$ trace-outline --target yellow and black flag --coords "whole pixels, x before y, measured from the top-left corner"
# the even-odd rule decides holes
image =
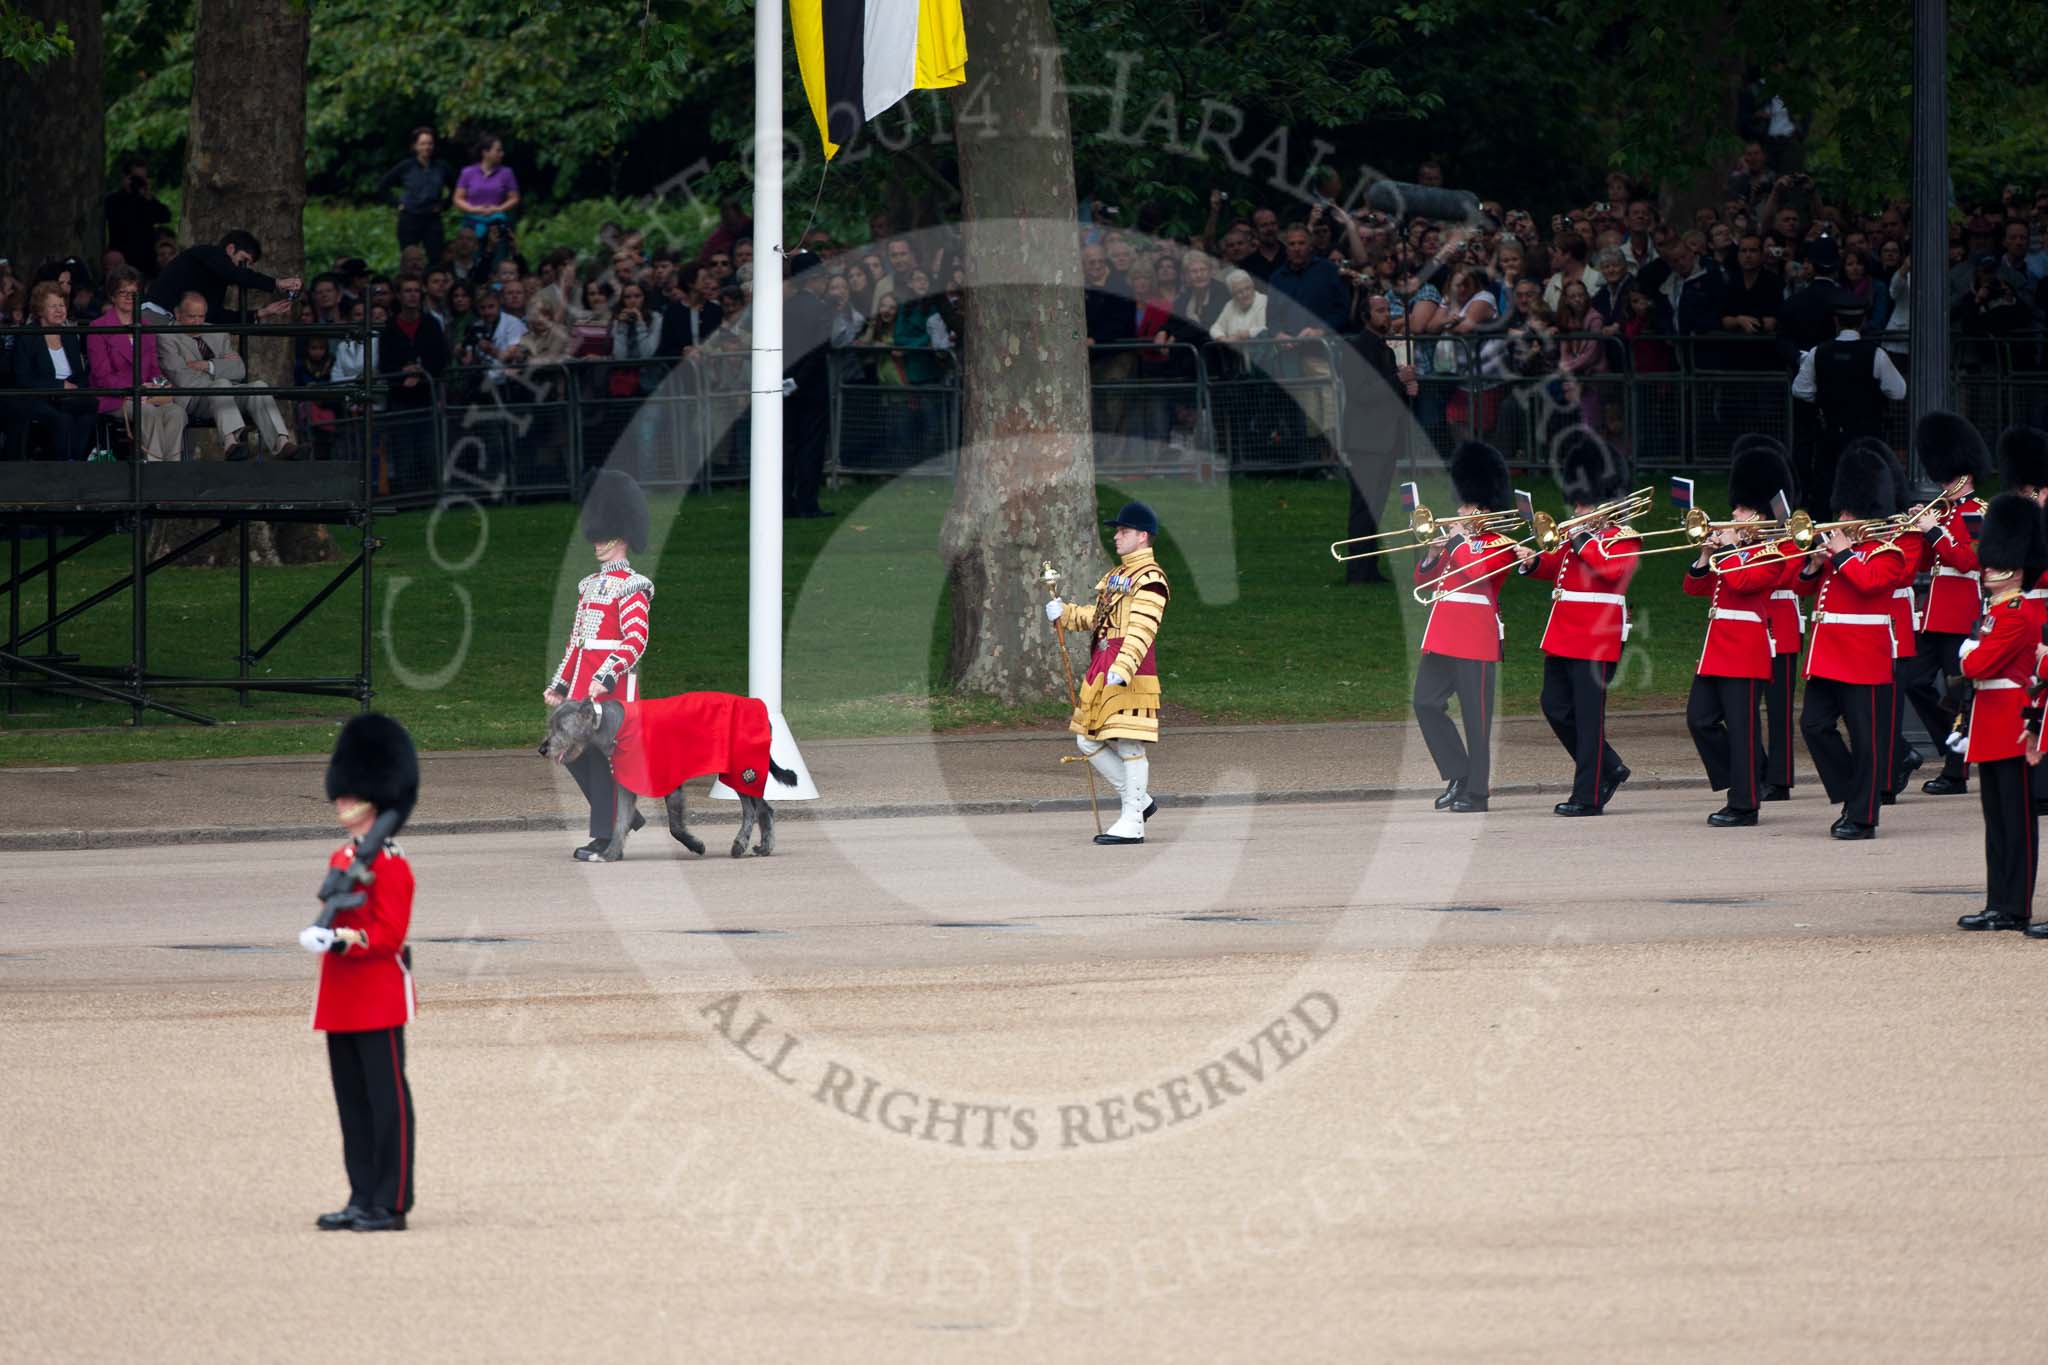
[[[893,106],[913,89],[937,89],[963,84],[967,55],[960,0],[790,0],[790,25],[805,90],[828,160],[856,135],[860,126]]]

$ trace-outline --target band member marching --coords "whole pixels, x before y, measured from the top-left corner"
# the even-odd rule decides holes
[[[1966,759],[1976,765],[1985,831],[1986,899],[1983,911],[1959,918],[1958,927],[1969,930],[2023,930],[2031,937],[2048,938],[2048,923],[2029,925],[2038,861],[2038,819],[2030,789],[2024,713],[2040,664],[2042,637],[2038,613],[2028,609],[2024,596],[2028,571],[2038,572],[2048,557],[2039,506],[2015,492],[1994,498],[1984,516],[1978,558],[1989,604],[1972,634],[1959,648],[1959,668],[1973,683]]]
[[[1775,547],[1737,526],[1719,529],[1711,535],[1683,580],[1686,593],[1709,598],[1707,631],[1685,715],[1713,791],[1728,791],[1726,804],[1707,818],[1714,827],[1755,826],[1764,787],[1759,708],[1773,672],[1774,648],[1767,618],[1771,596],[1797,572],[1797,561],[1778,557]],[[1783,488],[1789,473],[1782,458],[1766,448],[1752,446],[1733,458],[1728,491],[1734,523],[1756,523]]]
[[[1435,800],[1436,809],[1462,813],[1485,812],[1490,794],[1490,733],[1496,706],[1503,633],[1497,602],[1504,569],[1513,563],[1513,541],[1489,531],[1479,517],[1512,509],[1515,502],[1506,460],[1496,449],[1470,441],[1455,451],[1449,465],[1461,523],[1427,548],[1415,569],[1417,587],[1430,589],[1431,608],[1415,678],[1413,704],[1419,727],[1447,789]],[[1448,703],[1457,696],[1465,737],[1449,716]]]
[[[581,530],[592,545],[599,569],[580,581],[578,600],[564,656],[543,696],[550,709],[567,700],[638,700],[638,668],[648,645],[652,582],[629,564],[628,553],[643,550],[649,542],[650,514],[638,482],[621,472],[604,468],[593,479],[582,505]],[[569,768],[588,804],[590,842],[574,850],[575,859],[596,862],[613,836],[615,789],[607,757],[593,744]],[[640,828],[645,818],[635,813],[632,829]]]
[[[1959,652],[1983,613],[1983,600],[1975,541],[1984,510],[1975,486],[1990,470],[1985,442],[1972,426],[1954,413],[1935,411],[1924,416],[1916,426],[1913,447],[1923,472],[1945,488],[1960,484],[1959,493],[1942,522],[1926,533],[1925,542],[1933,560],[1927,601],[1915,652],[1899,669],[1901,691],[1931,736],[1942,742],[1953,717],[1944,705],[1943,678],[1960,679]],[[1962,755],[1944,744],[1942,773],[1921,784],[1922,793],[1937,796],[1966,793],[1968,768]]]
[[[1539,554],[1526,545],[1517,547],[1521,573],[1553,584],[1553,606],[1540,647],[1545,657],[1540,703],[1546,719],[1576,765],[1571,797],[1553,808],[1560,816],[1599,816],[1630,772],[1604,737],[1606,695],[1629,628],[1625,592],[1636,568],[1641,541],[1630,528],[1608,520],[1579,523],[1560,544]],[[1575,517],[1584,517],[1625,494],[1628,473],[1621,460],[1590,432],[1580,427],[1565,434],[1558,455],[1558,484]]]
[[[1908,563],[1906,583],[1894,588],[1890,599],[1893,639],[1893,680],[1889,737],[1884,747],[1891,758],[1882,780],[1880,804],[1892,805],[1925,759],[1909,742],[1904,731],[1904,703],[1900,682],[1902,674],[1909,672],[1917,647],[1917,619],[1914,586],[1917,577],[1932,561],[1932,552],[1922,534],[1891,537]],[[1902,461],[1888,444],[1876,437],[1858,437],[1851,443],[1865,446],[1884,461],[1891,477],[1894,515],[1907,514],[1910,481]]]
[[[1799,593],[1789,582],[1797,573],[1796,564],[1785,573],[1785,581],[1771,592],[1764,607],[1773,653],[1770,676],[1764,688],[1763,725],[1764,746],[1762,802],[1788,800],[1795,782],[1796,716],[1795,697],[1798,664],[1806,623],[1799,604]],[[1783,491],[1787,511],[1801,502],[1801,493],[1792,476],[1790,458],[1782,442],[1767,434],[1751,433],[1738,438],[1731,448],[1731,463],[1738,462],[1748,450],[1761,450],[1776,460],[1784,479],[1773,491]]]
[[[312,1028],[325,1032],[332,1085],[339,1114],[350,1197],[343,1209],[319,1216],[315,1225],[322,1230],[402,1231],[414,1199],[415,1120],[405,1069],[405,1027],[414,1018],[416,1002],[406,941],[414,892],[414,875],[397,844],[386,839],[379,848],[362,848],[359,856],[371,860],[359,904],[335,911],[331,924],[311,925],[299,934],[302,947],[323,955]],[[350,839],[328,859],[329,870],[349,868],[381,814],[395,813],[394,834],[417,803],[419,764],[410,736],[395,720],[378,713],[357,714],[343,727],[326,772],[325,791]]]
[[[1901,549],[1883,537],[1852,538],[1838,527],[1828,531],[1794,581],[1802,590],[1818,597],[1806,659],[1806,683],[1800,727],[1830,800],[1842,808],[1830,834],[1837,839],[1858,840],[1876,837],[1882,789],[1892,763],[1891,694],[1893,686],[1893,590],[1910,580],[1910,566]],[[1892,515],[1895,499],[1886,462],[1875,451],[1851,445],[1841,453],[1831,500],[1841,521],[1874,520]],[[1837,727],[1847,728],[1846,744]]]
[[[1146,822],[1158,808],[1149,794],[1148,745],[1157,741],[1161,697],[1155,643],[1170,594],[1168,580],[1152,552],[1159,525],[1155,514],[1146,504],[1132,502],[1109,521],[1120,563],[1097,583],[1095,603],[1070,605],[1055,597],[1046,604],[1047,619],[1061,623],[1064,629],[1092,631],[1091,659],[1069,727],[1081,752],[1119,795],[1120,817],[1093,841],[1103,845],[1143,844]]]

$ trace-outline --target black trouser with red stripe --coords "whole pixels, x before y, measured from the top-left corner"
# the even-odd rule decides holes
[[[1623,765],[1615,751],[1604,740],[1604,718],[1608,689],[1615,667],[1615,663],[1545,655],[1540,708],[1561,744],[1573,757],[1576,769],[1570,801],[1582,805],[1600,805],[1600,789],[1613,780]]]
[[[2021,921],[2030,920],[2038,863],[2038,816],[2034,808],[2029,767],[2022,757],[1980,762],[1977,775],[1984,821],[1987,874],[1986,911]]]
[[[1423,652],[1414,684],[1413,705],[1418,724],[1440,776],[1447,782],[1462,780],[1469,795],[1486,798],[1490,793],[1490,735],[1496,701],[1498,663]],[[1463,739],[1447,710],[1451,696],[1457,696],[1464,728]]]
[[[1781,653],[1774,656],[1770,681],[1764,686],[1764,707],[1766,718],[1763,769],[1763,780],[1767,785],[1789,789],[1794,785],[1794,752],[1797,717],[1794,702],[1798,657],[1796,653]]]
[[[1895,760],[1892,730],[1893,684],[1857,684],[1811,677],[1807,678],[1800,727],[1829,799],[1841,805],[1845,816],[1863,825],[1879,824],[1880,795]],[[1838,726],[1847,729],[1846,745]]]
[[[1702,675],[1695,678],[1688,700],[1686,719],[1713,791],[1728,790],[1728,808],[1739,811],[1757,810],[1761,799],[1762,743],[1758,719],[1760,702],[1767,685],[1763,680]]]
[[[415,1127],[412,1100],[404,1072],[404,1029],[396,1028],[327,1034],[328,1056],[343,1138],[344,1160],[351,1187],[350,1202],[365,1211],[376,1209],[405,1214],[413,1205]]]
[[[1960,651],[1966,636],[1947,633],[1922,632],[1917,635],[1915,655],[1901,661],[1896,675],[1905,700],[1909,703],[1941,751],[1943,776],[1955,781],[1966,780],[1968,768],[1961,755],[1946,747],[1957,715],[1943,705],[1945,694],[1943,678],[1961,676]]]

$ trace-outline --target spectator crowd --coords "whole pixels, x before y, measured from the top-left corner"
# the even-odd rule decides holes
[[[1769,164],[1779,143],[1753,141],[1727,173],[1722,201],[1669,219],[1652,188],[1609,174],[1601,198],[1547,216],[1489,201],[1460,222],[1345,211],[1333,176],[1298,211],[1210,196],[1199,230],[1175,236],[1156,207],[1123,215],[1095,200],[1080,213],[1079,246],[1091,371],[1105,391],[1185,377],[1191,364],[1316,372],[1347,344],[1431,419],[1495,428],[1529,395],[1628,449],[1647,437],[1602,379],[1683,368],[1792,376],[1802,352],[1828,339],[1789,326],[1800,294],[1822,288],[1856,300],[1862,328],[1905,368],[1914,252],[1909,204],[1835,204],[1809,175]],[[459,174],[440,158],[433,130],[421,129],[381,187],[394,197],[399,268],[388,275],[351,256],[302,281],[260,275],[261,243],[241,232],[215,243],[179,244],[142,161],[127,165],[105,207],[106,238],[97,260],[0,261],[0,326],[105,328],[85,346],[57,332],[8,336],[0,383],[40,394],[10,402],[4,455],[76,458],[111,439],[159,459],[178,458],[188,427],[210,425],[242,451],[280,455],[329,446],[351,410],[344,388],[374,374],[382,407],[394,411],[552,394],[573,383],[584,396],[625,400],[648,394],[674,362],[744,357],[754,277],[752,227],[735,201],[694,251],[608,223],[585,253],[563,247],[531,259],[519,244],[520,186],[499,138],[484,136]],[[840,380],[914,392],[942,383],[964,337],[960,236],[950,227],[910,232],[878,213],[862,246],[843,248],[823,232],[807,233],[791,312],[790,351],[819,350]],[[1963,364],[2038,371],[2048,302],[2048,192],[2007,187],[2000,200],[1958,214],[1939,255]],[[262,396],[67,398],[68,389],[129,385],[139,362],[125,337],[138,309],[192,325],[284,320],[334,329],[293,342],[292,385],[337,395],[297,400],[291,422]],[[247,373],[232,332],[160,337],[139,359],[143,386],[235,386]],[[1179,444],[1185,425],[1170,403],[1136,397],[1097,415],[1126,436]],[[244,315],[236,286],[279,295]],[[1416,181],[1440,187],[1445,170],[1430,162]],[[815,496],[794,491],[792,512],[815,511]],[[927,441],[932,433],[898,428],[889,437]]]

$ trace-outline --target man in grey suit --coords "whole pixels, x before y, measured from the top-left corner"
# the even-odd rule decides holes
[[[224,332],[158,335],[159,363],[168,381],[176,387],[219,387],[221,395],[189,395],[176,398],[189,417],[206,412],[232,454],[238,446],[253,447],[260,441],[262,449],[272,457],[289,457],[296,450],[275,400],[267,394],[235,395],[227,391],[248,381],[245,363],[235,351],[231,338]],[[180,325],[196,327],[206,325],[208,304],[203,295],[188,291],[179,301],[176,318]]]

